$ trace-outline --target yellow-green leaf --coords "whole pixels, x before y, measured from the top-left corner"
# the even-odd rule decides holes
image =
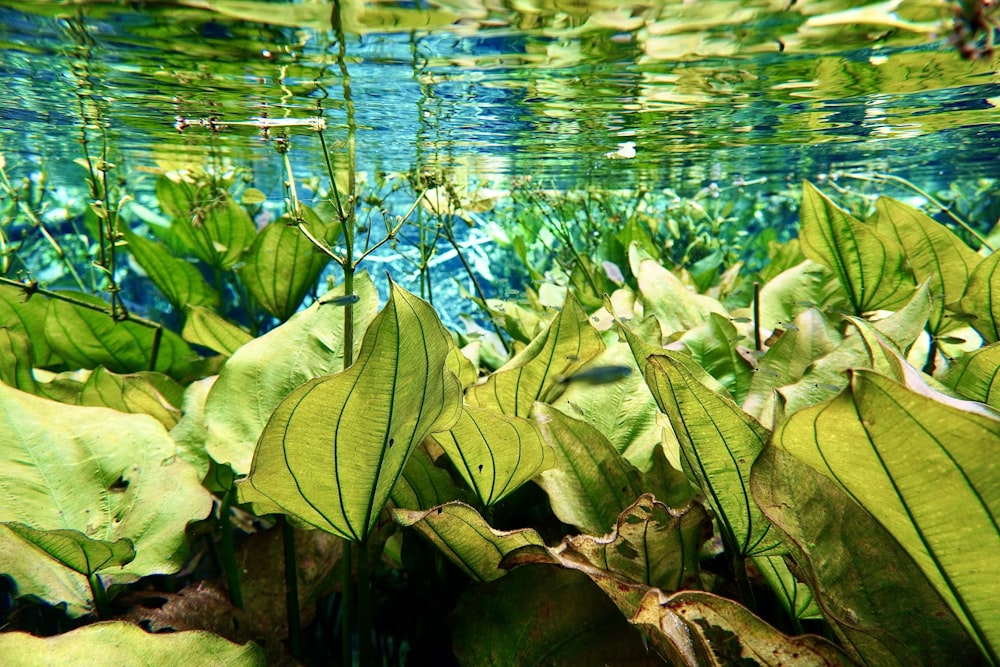
[[[124,224],[121,229],[128,244],[128,248],[134,259],[175,308],[180,311],[187,305],[215,307],[219,302],[219,294],[207,284],[197,267],[187,261],[173,256],[165,246],[138,235]]]
[[[970,277],[964,296],[961,301],[961,310],[972,317],[970,322],[988,343],[1000,342],[1000,252],[995,252],[977,265]]]
[[[231,356],[243,345],[254,339],[250,334],[211,310],[200,306],[192,306],[187,309],[187,314],[181,336],[188,342],[202,346],[224,355]]]
[[[259,439],[248,479],[238,484],[240,502],[270,502],[301,521],[350,540],[365,541],[413,449],[430,433],[451,428],[461,415],[461,390],[456,378],[445,366],[451,339],[431,306],[393,284],[390,301],[366,331],[357,362],[341,373],[311,380],[285,397],[272,414]]]
[[[62,564],[74,571],[89,576],[104,569],[123,566],[135,560],[136,552],[132,541],[125,537],[112,541],[94,539],[77,530],[66,529],[38,530],[20,522],[3,522],[9,530]]]

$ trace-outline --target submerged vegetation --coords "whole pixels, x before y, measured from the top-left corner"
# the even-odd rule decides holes
[[[899,200],[842,190],[843,209],[809,182],[800,191],[798,237],[780,238],[761,219],[789,207],[789,193],[763,207],[738,188],[684,199],[668,193],[558,192],[523,182],[507,193],[459,189],[443,176],[389,177],[362,193],[340,182],[333,163],[315,209],[302,204],[287,142],[277,145],[288,175],[284,209],[276,211],[240,173],[194,167],[157,174],[154,211],[116,188],[106,159],[86,160],[96,203],[68,221],[78,233],[47,227],[44,180],[17,183],[3,171],[5,272],[0,291],[4,452],[1,545],[12,598],[0,647],[6,665],[38,652],[114,660],[127,654],[201,656],[245,665],[305,661],[520,665],[555,660],[686,664],[997,664],[1000,627],[992,610],[1000,547],[995,449],[1000,440],[996,230],[985,238],[959,215],[995,205],[983,198],[949,197],[954,230]],[[413,258],[426,297],[440,280],[430,270],[436,253],[449,246],[468,270],[469,297],[484,316],[448,332],[432,305],[392,283],[383,308],[363,261],[383,245]],[[510,250],[506,270],[524,289],[487,296],[454,233],[483,225]],[[127,297],[132,281],[155,285],[165,306],[137,316]],[[389,215],[383,199],[402,192],[413,198],[406,215]],[[330,261],[340,265],[339,280],[322,278]],[[46,269],[56,285],[36,280],[34,266]]]

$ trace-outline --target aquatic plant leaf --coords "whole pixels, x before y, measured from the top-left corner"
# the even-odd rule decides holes
[[[352,541],[365,542],[414,448],[429,434],[454,427],[461,414],[461,387],[445,366],[451,339],[431,306],[392,283],[390,301],[367,329],[357,361],[341,373],[313,379],[288,394],[276,407],[259,438],[248,478],[237,484],[240,502],[261,501],[279,506],[283,512],[313,526]]]
[[[942,384],[951,388],[966,398],[982,402],[1000,411],[1000,343],[993,343],[963,356],[938,378]]]
[[[798,382],[818,360],[834,352],[842,340],[842,336],[817,308],[809,308],[794,318],[795,330],[788,330],[765,351],[753,373],[748,393],[742,408],[766,427],[773,427],[775,391]],[[807,392],[810,387],[806,385],[802,389]],[[839,392],[840,386],[834,386]],[[826,396],[819,392],[817,396]]]
[[[461,476],[485,507],[489,507],[514,491],[552,463],[552,453],[533,422],[525,418],[504,415],[473,406],[463,406],[461,417],[451,429],[431,435],[452,461]]]
[[[393,487],[389,497],[396,507],[409,510],[425,510],[463,497],[463,492],[459,490],[448,471],[437,465],[423,445],[414,449],[407,462],[399,479]]]
[[[191,664],[193,659],[205,667],[265,667],[267,663],[264,651],[252,642],[240,646],[209,632],[195,631],[149,634],[133,623],[115,621],[95,623],[53,637],[36,637],[24,632],[7,632],[0,635],[0,662],[8,667],[31,667],[38,664],[38,656],[43,656],[48,664],[59,665],[156,665],[160,667],[185,667]]]
[[[703,591],[684,591],[670,595],[654,588],[647,591],[629,620],[641,629],[658,651],[670,664],[685,667],[719,667],[736,664],[784,665],[827,667],[853,665],[852,661],[833,644],[817,635],[802,635],[790,637],[781,633],[735,601]]]
[[[124,537],[114,541],[92,539],[80,531],[67,529],[38,530],[20,522],[4,522],[8,529],[22,539],[36,547],[63,565],[74,571],[88,576],[105,569],[127,565],[136,557],[136,551],[130,539]]]
[[[668,417],[681,446],[681,460],[686,474],[702,491],[718,515],[724,538],[735,553],[745,556],[765,555],[777,547],[777,537],[771,534],[770,523],[750,496],[749,479],[751,466],[770,436],[770,432],[742,410],[728,397],[717,394],[700,382],[687,366],[688,362],[679,353],[664,350],[649,356],[643,365],[645,379],[660,408]]]
[[[736,345],[741,336],[728,318],[713,312],[708,317],[704,323],[684,333],[680,339],[696,362],[726,387],[730,394],[737,403],[742,403],[748,392],[752,376],[751,365],[737,352]]]
[[[580,535],[565,537],[559,545],[543,550],[533,547],[524,548],[507,555],[502,564],[510,567],[531,563],[550,563],[573,569],[592,568],[617,579],[673,591],[691,587],[697,579],[699,568],[699,555],[702,544],[711,531],[711,518],[701,505],[692,502],[680,509],[674,509],[656,500],[652,494],[643,494],[633,503],[624,509],[607,535],[600,536]]]
[[[646,667],[662,664],[656,656],[650,655],[637,632],[598,588],[579,572],[543,565],[520,567],[500,580],[470,588],[459,598],[454,616],[453,638],[455,657],[462,666],[518,667],[552,665],[632,665]]]
[[[219,303],[219,295],[206,281],[198,269],[189,262],[176,257],[164,246],[137,234],[126,225],[122,225],[121,229],[128,244],[128,249],[134,259],[164,295],[174,308],[182,312],[186,305],[216,307]]]
[[[168,376],[148,373],[139,373],[123,375],[113,373],[102,367],[96,367],[83,385],[77,401],[78,405],[111,408],[120,412],[147,414],[155,418],[168,430],[174,427],[180,418],[180,411],[164,393],[168,394],[175,400],[183,394],[183,388]]]
[[[162,425],[147,415],[123,414],[109,409],[63,405],[0,385],[0,433],[5,434],[0,456],[0,521],[25,523],[39,530],[75,529],[94,539],[112,542],[125,537],[134,543],[137,557],[121,570],[106,574],[114,583],[152,574],[176,572],[184,563],[185,525],[208,515],[213,498],[201,485],[196,470],[175,456],[175,447]],[[55,605],[66,601],[70,613],[77,616],[90,610],[90,593],[85,581],[69,578],[57,563],[40,563],[37,556],[9,544],[21,540],[6,530],[0,532],[0,553],[4,571],[15,579],[19,595],[33,594]]]
[[[959,623],[907,553],[879,523],[832,480],[778,447],[768,446],[754,465],[751,480],[753,495],[777,528],[781,530],[797,575],[815,591],[815,600],[848,653],[860,664],[881,665],[936,665],[975,664],[978,651]]]
[[[931,333],[937,335],[949,329],[950,319],[945,317],[945,305],[958,301],[965,291],[969,277],[982,258],[948,229],[921,211],[889,197],[882,196],[876,203],[877,212],[875,218],[876,229],[889,237],[894,237],[905,253],[908,265],[918,283],[930,280],[931,310],[928,326]]]
[[[23,290],[7,284],[0,284],[0,328],[6,328],[24,335],[32,342],[33,357],[24,360],[29,366],[46,367],[58,363],[59,359],[49,345],[44,333],[46,316],[48,311],[46,300],[36,296],[27,300]]]
[[[92,310],[57,299],[50,299],[44,329],[45,337],[52,349],[71,367],[91,369],[101,365],[116,373],[129,373],[147,370],[152,370],[176,377],[184,377],[189,373],[196,356],[189,346],[175,333],[167,329],[163,329],[154,367],[150,367],[153,345],[154,329],[129,321],[116,321],[108,314]],[[106,306],[100,299],[81,293],[66,293],[75,299]]]
[[[633,259],[633,272],[636,276],[645,314],[655,316],[660,323],[662,338],[665,339],[675,333],[689,330],[706,321],[710,313],[714,312],[728,317],[728,313],[717,300],[697,293],[683,283],[672,273],[655,260],[647,259],[638,262],[636,267]]]
[[[260,230],[244,259],[244,263],[238,270],[238,274],[252,296],[269,312],[282,321],[287,320],[298,309],[307,293],[314,285],[331,258],[314,246],[298,227],[293,224],[290,216],[286,215]],[[316,215],[310,212],[306,217],[309,221],[308,226],[318,238],[323,238],[322,225]]]
[[[168,433],[177,446],[177,456],[192,465],[198,472],[200,478],[204,479],[210,468],[210,458],[206,449],[207,431],[205,424],[205,407],[209,392],[219,376],[211,376],[191,383],[184,391],[181,408],[182,417]]]
[[[915,286],[912,276],[904,270],[905,252],[895,240],[880,233],[872,226],[859,221],[835,205],[808,181],[804,181],[800,218],[799,240],[804,253],[810,259],[826,266],[832,270],[845,291],[852,311],[857,315],[878,309],[893,310],[907,301]]]
[[[210,392],[206,405],[207,450],[216,462],[229,464],[238,475],[249,472],[254,450],[262,430],[279,402],[293,390],[312,378],[340,371],[343,367],[343,326],[346,308],[316,303],[269,332],[240,347],[226,362],[215,385]],[[355,278],[355,292],[361,299],[353,305],[354,331],[359,332],[367,329],[377,310],[377,291],[368,274],[362,271]],[[361,336],[355,336],[355,347],[360,348]],[[333,290],[333,294],[342,294],[342,285]]]
[[[437,547],[441,553],[477,582],[491,581],[505,575],[507,570],[500,565],[505,556],[520,548],[528,546],[544,548],[544,542],[535,530],[530,528],[511,531],[500,531],[492,528],[475,509],[459,501],[453,501],[425,510],[393,509],[392,514],[394,521],[404,527],[412,527]]]
[[[883,525],[903,547],[991,661],[996,662],[1000,636],[1000,621],[994,612],[1000,583],[981,574],[1000,568],[1000,535],[996,517],[1000,515],[1000,474],[994,464],[1000,439],[1000,416],[981,404],[948,399],[922,385],[905,386],[869,370],[854,370],[849,389],[823,404],[798,411],[776,429],[773,443],[837,482],[846,492]],[[951,507],[962,507],[961,518],[953,516]]]
[[[561,380],[575,372],[605,348],[598,332],[591,326],[587,315],[571,292],[567,291],[566,300],[562,310],[532,342],[488,378],[484,383],[470,387],[465,394],[468,404],[515,416],[528,416],[533,402],[553,400],[563,385]]]
[[[10,386],[29,393],[38,394],[38,390],[32,367],[33,352],[31,342],[27,336],[16,330],[5,328],[0,328],[0,381]]]
[[[205,347],[223,355],[231,356],[243,345],[253,340],[253,336],[213,311],[201,306],[192,306],[187,308],[185,322],[181,334],[184,339],[191,343]]]
[[[811,260],[806,260],[776,275],[761,287],[759,300],[760,318],[758,324],[762,329],[773,330],[783,323],[793,322],[798,315],[809,307],[823,307],[839,292],[838,285],[830,271],[823,265]]]
[[[775,594],[787,613],[794,618],[801,620],[818,620],[823,618],[822,613],[809,586],[797,580],[794,574],[789,568],[784,555],[752,556],[752,562]]]
[[[635,370],[620,381],[602,385],[579,382],[571,383],[552,405],[574,419],[583,419],[599,430],[630,463],[643,471],[649,470],[661,440],[661,426],[656,422],[657,406],[641,375],[637,370],[631,350],[628,345],[615,341],[591,360],[589,367],[630,366]]]
[[[961,311],[972,317],[970,323],[988,344],[1000,341],[1000,295],[1000,269],[1000,252],[995,252],[975,266],[960,304]]]
[[[632,504],[643,492],[640,474],[595,427],[586,422],[571,418],[555,408],[537,402],[533,415],[546,442],[553,449],[554,459],[552,467],[541,472],[536,481],[548,494],[553,513],[562,521],[575,526],[585,533],[600,535],[609,531],[624,508]]]

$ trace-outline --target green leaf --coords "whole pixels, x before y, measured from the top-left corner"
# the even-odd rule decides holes
[[[290,393],[275,409],[259,439],[248,479],[238,483],[240,502],[253,502],[258,498],[307,523],[350,540],[365,542],[414,448],[430,433],[451,428],[461,416],[461,389],[455,376],[444,366],[450,350],[450,337],[431,306],[393,284],[389,303],[370,325],[356,363],[341,373],[314,379]]]
[[[193,661],[204,667],[265,667],[267,663],[263,650],[254,644],[237,645],[208,632],[200,631],[159,634],[149,634],[134,624],[116,621],[92,624],[69,632],[51,637],[36,637],[24,632],[7,632],[0,635],[0,662],[8,667],[37,667],[41,656],[49,665],[88,665],[94,667],[117,667],[123,665],[155,665],[159,667],[188,667]]]
[[[639,635],[600,591],[584,576],[577,572],[546,566],[535,565],[521,568],[500,580],[490,584],[469,589],[459,600],[455,615],[454,640],[455,654],[460,664],[467,666],[517,667],[549,665],[566,665],[649,664],[649,657]]]
[[[514,491],[547,466],[546,453],[551,463],[551,452],[544,442],[534,423],[525,418],[504,415],[473,406],[464,406],[459,420],[450,430],[430,435],[452,460],[459,473],[485,507],[489,507]]]
[[[25,360],[30,366],[47,367],[59,362],[58,356],[52,351],[44,334],[46,316],[48,311],[46,300],[36,296],[27,301],[23,290],[7,284],[0,284],[0,328],[6,328],[22,334],[32,341],[33,357]]]
[[[0,381],[10,386],[35,395],[39,393],[31,362],[33,357],[32,345],[28,337],[18,331],[6,328],[0,328]]]
[[[963,356],[938,379],[944,384],[953,389],[966,398],[982,402],[1000,411],[1000,343],[994,343]]]
[[[331,258],[315,247],[298,227],[291,223],[291,217],[286,215],[261,229],[245,257],[245,262],[238,271],[240,278],[251,294],[267,311],[282,321],[287,320],[298,309],[309,290],[313,288],[320,275]],[[323,238],[324,234],[318,233],[322,226],[315,214],[310,212],[310,227],[316,237]]]
[[[759,301],[760,317],[758,324],[762,329],[773,330],[781,323],[791,322],[802,312],[811,306],[820,307],[828,303],[838,291],[837,282],[833,280],[830,271],[823,265],[810,260],[806,260],[782,272],[761,286]]]
[[[182,334],[185,341],[205,347],[223,355],[232,356],[239,348],[253,340],[253,336],[213,311],[201,306],[192,306],[187,308],[187,312]]]
[[[887,531],[833,481],[777,447],[768,446],[754,465],[751,481],[754,497],[778,529],[795,565],[795,573],[815,591],[815,599],[843,646],[860,665],[940,665],[975,664],[978,650],[912,560]]]
[[[111,408],[120,412],[146,414],[155,418],[167,429],[173,428],[180,419],[180,412],[161,391],[161,387],[176,397],[182,394],[183,389],[167,376],[145,373],[122,375],[113,373],[102,367],[97,367],[88,377],[82,388],[77,401],[79,405]],[[164,386],[168,383],[173,384],[169,389]]]
[[[648,259],[639,261],[636,267],[633,259],[633,272],[636,276],[645,314],[655,316],[660,323],[662,338],[665,339],[675,333],[689,330],[707,320],[710,313],[714,312],[729,317],[721,303],[710,297],[698,294],[685,285],[672,273],[656,261]]]
[[[980,404],[945,399],[927,388],[909,388],[869,371],[859,370],[852,373],[850,388],[829,401],[794,414],[774,432],[774,443],[835,481],[887,529],[912,558],[993,664],[998,662],[997,649],[1000,644],[1000,618],[994,613],[1000,580],[984,574],[1000,569],[1000,530],[996,524],[1000,511],[1000,473],[993,463],[1000,438],[1000,417]],[[954,515],[954,508],[961,508],[961,516]]]
[[[913,278],[904,269],[905,253],[896,241],[878,232],[873,227],[857,220],[836,206],[809,182],[803,181],[803,198],[800,211],[800,229],[799,238],[803,251],[808,258],[831,268],[846,293],[853,313],[857,315],[880,309],[893,310],[908,299],[914,286]]]
[[[396,507],[411,510],[428,509],[458,499],[462,494],[446,470],[437,466],[423,445],[415,448],[405,466],[399,479],[392,489],[390,497]]]
[[[225,364],[206,404],[207,450],[215,461],[228,464],[240,475],[249,471],[255,446],[268,419],[281,400],[293,390],[312,378],[336,372],[343,368],[343,326],[346,308],[316,303],[266,334],[240,347]],[[354,331],[365,331],[377,311],[377,291],[368,274],[363,272],[355,277],[355,292],[361,298],[353,306]],[[343,285],[334,289],[333,294],[343,294]],[[360,336],[355,336],[355,347],[361,346]]]
[[[475,509],[461,502],[454,501],[426,510],[392,510],[393,519],[402,526],[414,528],[437,547],[442,553],[473,579],[481,582],[494,580],[506,574],[506,569],[500,566],[504,557],[518,549],[529,546],[544,548],[544,542],[535,530],[529,528],[511,531],[499,531],[492,528]]]
[[[182,417],[169,432],[177,447],[177,456],[192,465],[198,472],[200,479],[204,479],[210,468],[210,458],[206,449],[207,431],[205,424],[205,407],[208,395],[219,376],[211,376],[191,383],[184,392],[182,404]]]
[[[20,522],[4,522],[7,528],[27,542],[41,550],[63,565],[78,573],[89,576],[101,570],[126,565],[135,559],[136,553],[132,542],[127,538],[121,538],[113,542],[93,539],[79,531],[66,529],[38,530]]]
[[[817,620],[822,619],[822,614],[809,586],[797,580],[795,576],[788,566],[783,555],[755,556],[751,561],[766,581],[781,603],[787,613],[794,618],[801,620]]]
[[[769,438],[770,433],[726,396],[719,395],[701,383],[689,369],[683,356],[663,349],[660,354],[650,355],[644,364],[644,376],[661,409],[668,417],[681,446],[681,458],[685,473],[703,492],[718,515],[724,538],[729,541],[734,552],[744,556],[765,555],[776,546],[776,536],[772,535],[770,523],[750,497],[749,480],[751,466]]]
[[[960,304],[961,310],[972,317],[971,323],[987,343],[994,343],[1000,341],[1000,295],[1000,269],[1000,252],[995,252],[979,263],[973,271]]]
[[[63,405],[0,385],[0,432],[6,434],[0,453],[0,521],[25,523],[39,530],[78,530],[93,539],[111,542],[127,537],[135,544],[136,558],[120,572],[109,575],[115,580],[177,571],[184,564],[185,526],[191,521],[206,517],[212,506],[211,496],[201,486],[195,469],[175,457],[175,447],[162,425],[147,415],[123,414],[109,409]],[[0,562],[17,583],[19,595],[33,594],[53,604],[66,602],[73,616],[89,611],[89,589],[85,579],[68,577],[61,565],[39,563],[35,556],[10,543],[21,539],[4,530],[0,536]]]
[[[742,338],[729,319],[717,313],[711,313],[704,323],[684,333],[680,340],[690,352],[692,358],[724,386],[737,403],[742,403],[748,392],[752,376],[751,367],[736,350],[736,343]]]
[[[130,252],[138,264],[178,311],[182,311],[186,305],[216,307],[219,303],[219,294],[209,286],[197,268],[189,262],[173,256],[165,246],[138,235],[124,224],[122,230]]]
[[[50,299],[48,303],[48,315],[45,321],[45,337],[51,347],[69,366],[79,368],[95,368],[100,365],[118,373],[130,373],[145,370],[153,370],[177,377],[187,376],[197,356],[178,335],[164,328],[154,366],[150,368],[155,329],[129,321],[114,321],[110,315],[85,308],[57,299]],[[79,300],[104,305],[99,299],[82,293],[66,293]]]
[[[935,336],[948,328],[949,320],[945,318],[945,305],[958,301],[963,295],[970,275],[982,258],[944,226],[934,220],[921,211],[889,197],[880,197],[876,203],[877,209],[875,224],[877,230],[896,240],[905,253],[908,264],[918,284],[929,279],[932,311],[929,320],[929,330]]]
[[[552,395],[563,386],[561,380],[575,372],[605,348],[600,335],[590,324],[588,317],[572,294],[568,291],[563,309],[531,343],[487,379],[484,383],[468,388],[465,400],[472,405],[515,416],[527,416],[534,402],[554,399]]]

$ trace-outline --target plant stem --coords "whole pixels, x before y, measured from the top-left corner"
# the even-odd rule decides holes
[[[289,649],[293,659],[302,660],[302,637],[298,590],[297,563],[294,528],[288,522],[284,515],[279,515],[279,523],[281,524],[285,570],[286,598],[289,640]]]
[[[760,283],[756,281],[753,284],[754,295],[753,296],[753,322],[755,346],[755,350],[759,352],[762,351],[762,342],[760,328]]]
[[[352,621],[353,615],[352,595],[351,594],[353,582],[352,573],[352,554],[353,542],[343,539],[343,553],[341,559],[341,564],[343,568],[341,606],[341,623],[342,643],[341,664],[345,667],[350,667],[353,663]]]
[[[358,628],[359,666],[364,667],[370,667],[371,661],[371,620],[372,614],[371,603],[370,580],[368,557],[368,542],[367,537],[359,543],[358,572]]]
[[[239,567],[235,556],[235,552],[230,510],[236,492],[235,485],[224,494],[219,507],[219,522],[221,537],[221,559],[226,576],[230,599],[233,607],[242,608],[243,604],[239,573]]]
[[[88,579],[98,618],[103,620],[111,618],[112,614],[108,597],[102,581],[97,573],[88,574]]]

